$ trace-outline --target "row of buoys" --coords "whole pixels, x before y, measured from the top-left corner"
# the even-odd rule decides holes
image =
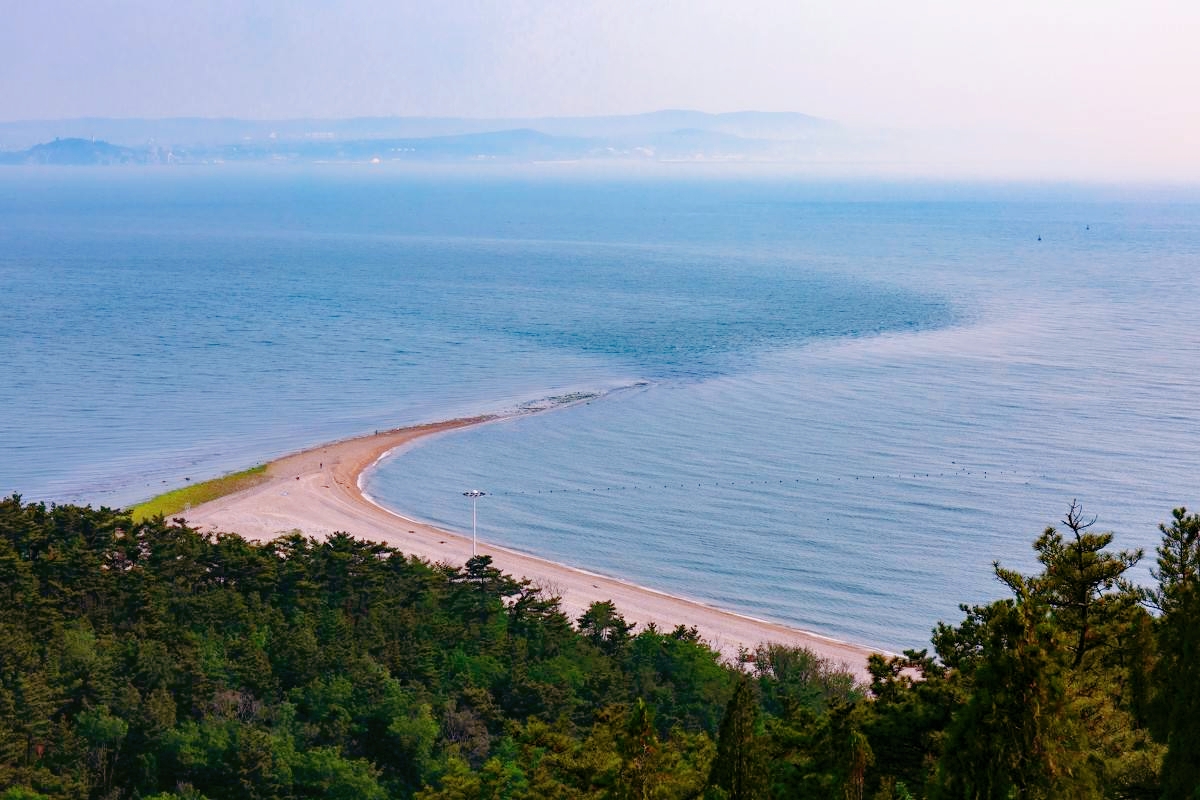
[[[651,490],[692,489],[691,483],[681,484],[652,484],[627,486],[589,487],[491,492],[492,496],[515,496],[549,494],[578,494],[638,490]],[[845,476],[845,480],[875,480],[880,478],[899,480],[955,477],[976,475],[980,475],[986,480],[989,476],[989,470],[973,472],[964,468],[948,473],[927,473]],[[762,485],[781,485],[789,483],[799,483],[804,479],[796,478],[791,480],[781,479],[775,480],[711,482],[713,483],[697,482],[694,488]],[[1003,470],[991,473],[998,475],[1014,474]],[[1042,475],[1038,479],[1049,480],[1048,476]],[[833,481],[842,481],[844,477],[838,476]],[[814,482],[821,482],[821,477],[816,477]],[[1031,479],[1025,479],[1025,485],[1029,484]]]

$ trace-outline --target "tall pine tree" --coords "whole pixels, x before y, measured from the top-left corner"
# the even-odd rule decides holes
[[[765,751],[758,733],[760,711],[754,685],[748,676],[743,675],[738,682],[719,727],[717,753],[711,769],[709,784],[721,789],[729,800],[756,800],[767,797],[768,790]]]
[[[1085,520],[1082,506],[1073,500],[1063,523],[1070,532],[1070,537],[1065,537],[1053,527],[1048,527],[1033,545],[1046,571],[1036,579],[1035,588],[1044,594],[1058,625],[1069,638],[1068,643],[1073,653],[1072,668],[1079,668],[1090,650],[1105,644],[1110,622],[1136,605],[1140,596],[1124,577],[1125,572],[1139,561],[1144,553],[1140,550],[1113,552],[1105,551],[1114,538],[1112,532],[1094,533],[1089,530],[1096,520]]]
[[[1152,731],[1159,740],[1168,744],[1162,771],[1163,800],[1181,800],[1200,796],[1200,515],[1187,513],[1186,508],[1176,508],[1170,526],[1160,525],[1164,540],[1158,548],[1157,569],[1152,571],[1159,584],[1151,599],[1161,612],[1157,627],[1158,661],[1154,673],[1157,690],[1152,717]]]
[[[938,767],[936,797],[950,799],[997,800],[1012,798],[1098,798],[1079,738],[1079,728],[1069,711],[1063,676],[1064,651],[1043,599],[1034,590],[1033,581],[997,568],[998,575],[1012,588],[1017,597],[972,609],[967,621],[956,631],[940,627],[938,637],[939,652],[957,649],[976,652],[976,658],[961,665],[972,690],[968,702],[953,718]],[[951,642],[955,635],[968,638],[971,642]]]

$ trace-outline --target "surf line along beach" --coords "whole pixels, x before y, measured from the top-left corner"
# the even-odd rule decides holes
[[[472,554],[472,539],[410,519],[375,503],[362,491],[360,479],[365,471],[390,452],[420,438],[502,419],[496,415],[457,419],[389,430],[314,447],[268,463],[264,481],[250,488],[196,506],[179,515],[196,529],[236,533],[246,538],[266,541],[295,530],[319,538],[338,532],[383,543],[435,563],[462,565]],[[867,656],[877,650],[747,616],[480,541],[477,552],[492,557],[494,566],[518,578],[524,578],[560,597],[563,611],[574,620],[593,602],[611,600],[625,618],[641,627],[652,622],[665,631],[680,625],[698,628],[703,638],[726,658],[735,658],[740,648],[752,649],[767,642],[806,647],[865,678]]]

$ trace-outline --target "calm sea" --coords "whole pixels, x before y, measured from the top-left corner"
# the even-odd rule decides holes
[[[593,400],[430,439],[387,460],[368,480],[369,493],[391,507],[456,530],[470,530],[470,506],[460,492],[480,487],[479,534],[487,540],[750,614],[892,649],[924,645],[935,620],[958,620],[957,604],[998,597],[991,561],[1032,569],[1032,539],[1076,498],[1125,546],[1154,549],[1158,525],[1175,505],[1200,505],[1200,205],[1185,199],[1110,190],[823,184],[761,179],[474,174],[405,174],[332,167],[326,170],[1,171],[0,185],[0,490],[38,499],[118,505],[326,440],[400,424],[496,411],[576,392],[597,393]]]

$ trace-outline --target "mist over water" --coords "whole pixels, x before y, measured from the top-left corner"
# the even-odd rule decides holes
[[[1001,595],[990,562],[1032,570],[1031,541],[1077,497],[1124,546],[1152,548],[1171,507],[1200,501],[1200,339],[1192,310],[1199,293],[1200,206],[1139,201],[1001,197],[988,190],[939,200],[924,189],[848,190],[780,182],[429,177],[333,170],[326,172],[152,173],[50,172],[0,176],[0,409],[0,487],[33,498],[120,504],[321,441],[393,425],[514,408],[522,402],[578,390],[604,393],[593,401],[432,438],[387,460],[368,477],[368,492],[387,505],[455,530],[470,530],[467,487],[489,491],[479,508],[481,538],[732,609],[883,647],[923,646],[936,619],[958,619],[957,605]]]

